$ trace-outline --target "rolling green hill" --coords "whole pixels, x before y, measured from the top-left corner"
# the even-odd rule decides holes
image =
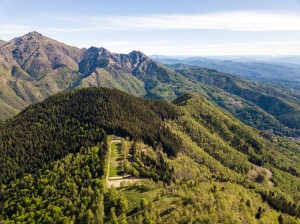
[[[204,98],[193,94],[184,94],[172,103],[136,97],[120,91],[106,88],[89,88],[59,93],[40,103],[32,105],[18,115],[2,124],[0,128],[0,178],[1,182],[0,201],[0,220],[33,223],[63,222],[72,223],[171,223],[204,222],[219,223],[299,223],[300,211],[299,197],[300,181],[300,146],[295,142],[267,134],[263,136],[255,130],[245,125],[229,114]],[[121,147],[129,147],[131,165],[136,170],[133,174],[149,179],[132,185],[108,189],[105,184],[105,162],[108,151],[108,134],[115,134],[124,138]]]

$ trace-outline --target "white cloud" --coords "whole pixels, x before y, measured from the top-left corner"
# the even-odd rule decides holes
[[[256,32],[263,31],[300,31],[300,14],[276,13],[250,12],[220,12],[215,13],[192,15],[159,15],[137,16],[93,16],[91,17],[73,16],[71,21],[70,17],[54,16],[52,18],[55,24],[61,24],[54,26],[53,25],[43,26],[35,25],[33,21],[30,25],[23,25],[19,23],[4,25],[6,21],[2,21],[0,27],[0,34],[18,34],[35,30],[44,33],[67,33],[102,32],[127,31],[176,30],[217,30],[240,31]],[[49,16],[45,16],[49,21]]]
[[[108,31],[131,30],[148,30],[193,29],[219,30],[242,31],[300,31],[300,14],[269,13],[257,12],[223,12],[219,13],[215,13],[195,15],[164,15],[142,16],[117,16],[95,17],[86,17],[81,19],[86,20],[86,24],[90,24],[84,28],[99,31]]]
[[[32,26],[41,32],[49,33],[78,32],[105,32],[124,31],[169,30],[217,30],[240,31],[248,31],[252,32],[267,31],[300,31],[300,13],[280,13],[252,12],[242,11],[240,12],[222,12],[191,15],[156,15],[134,16],[87,16],[89,17],[79,16],[66,17],[60,16],[52,16],[52,20],[61,25],[55,27],[47,26],[42,27]],[[49,15],[45,15],[45,19],[49,20],[51,16]],[[2,24],[0,33],[6,32],[2,30],[3,25]]]

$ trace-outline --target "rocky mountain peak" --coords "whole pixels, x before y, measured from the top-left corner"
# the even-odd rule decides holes
[[[43,35],[35,31],[31,31],[33,32],[29,32],[28,34],[24,35],[24,37],[31,38],[40,39],[45,38]]]
[[[131,52],[130,51],[129,56],[133,57],[146,58],[148,57],[144,54],[144,53],[140,51],[135,51],[135,50]]]
[[[111,66],[122,69],[130,73],[138,67],[143,66],[143,69],[146,69],[147,65],[153,61],[143,53],[139,51],[133,51],[128,54],[121,54],[113,53],[102,47],[98,48],[94,47],[90,47],[85,53],[82,60],[79,65],[81,72],[85,74],[90,73],[96,69],[94,68],[101,67],[106,67]]]
[[[18,45],[18,46],[26,44],[24,45],[27,45],[36,46],[36,48],[39,44],[47,39],[49,39],[48,38],[39,33],[35,31],[28,33],[23,36],[16,38],[11,41],[13,45]]]
[[[112,53],[105,48],[101,47],[99,49],[98,47],[99,54],[102,53],[100,54],[107,55],[111,55]]]
[[[91,59],[93,58],[94,60],[105,59],[113,58],[113,54],[109,51],[106,49],[102,47],[99,48],[95,47],[89,47],[91,48],[87,49],[83,57],[85,58],[89,58]]]
[[[146,61],[151,61],[151,59],[143,53],[139,51],[133,51],[129,53],[128,56],[130,58],[131,64],[135,67]]]
[[[61,66],[66,66],[71,69],[77,71],[78,69],[78,63],[81,59],[82,54],[83,50],[73,47],[69,46],[47,37],[35,31],[14,39],[8,42],[3,46],[1,47],[3,52],[9,52],[5,54],[5,61],[14,61],[25,71],[30,75],[36,79],[39,79],[47,75],[48,73]]]

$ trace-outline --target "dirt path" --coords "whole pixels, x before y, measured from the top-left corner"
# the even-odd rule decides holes
[[[121,182],[122,182],[126,185],[128,183],[135,183],[135,182],[143,180],[144,179],[139,178],[129,177],[130,178],[114,179],[113,180],[111,179],[106,182],[108,188],[112,187],[113,185],[116,189],[117,188],[121,186]]]

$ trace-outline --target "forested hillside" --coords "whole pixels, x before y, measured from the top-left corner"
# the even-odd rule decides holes
[[[191,94],[184,94],[172,103],[135,97],[118,90],[103,88],[88,88],[59,93],[40,103],[31,106],[15,117],[2,124],[0,130],[0,175],[1,180],[0,203],[0,220],[31,223],[80,223],[186,223],[190,222],[231,223],[299,223],[300,211],[299,193],[300,187],[300,146],[295,142],[268,134],[262,135],[255,130],[243,124],[231,115],[199,96]],[[114,134],[124,138],[122,147],[128,147],[133,156],[132,167],[137,170],[133,174],[147,179],[133,185],[107,189],[105,182],[108,134]]]
[[[212,100],[248,125],[264,130],[271,130],[275,133],[281,135],[290,135],[299,136],[300,134],[299,125],[300,117],[300,101],[298,96],[291,93],[284,92],[271,86],[267,86],[249,81],[244,80],[229,74],[210,69],[180,64],[169,65],[177,71],[177,72],[190,79],[205,84],[204,89]]]

